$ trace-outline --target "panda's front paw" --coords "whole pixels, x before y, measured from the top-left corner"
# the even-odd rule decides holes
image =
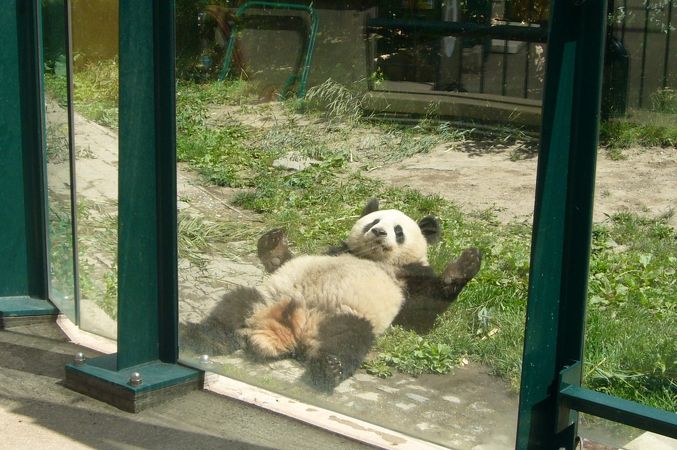
[[[289,249],[289,245],[285,231],[281,228],[277,228],[269,231],[259,238],[257,245],[257,253],[260,260],[264,266],[267,272],[272,273],[294,256]]]
[[[309,370],[311,378],[316,386],[323,389],[332,389],[335,387],[346,378],[343,365],[339,358],[334,355],[328,354],[312,359],[309,363]]]
[[[458,295],[463,288],[480,270],[482,255],[478,248],[472,247],[464,250],[458,259],[449,263],[445,269],[441,277],[443,282],[445,291],[449,291],[448,295]]]

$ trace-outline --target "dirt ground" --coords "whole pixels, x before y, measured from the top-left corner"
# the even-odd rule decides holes
[[[399,186],[409,186],[428,194],[438,194],[458,204],[467,212],[491,209],[501,222],[531,220],[534,204],[537,156],[514,160],[513,155],[520,144],[495,149],[490,141],[460,143],[453,148],[438,148],[427,154],[422,154],[371,172],[374,177]],[[594,215],[594,221],[600,222],[613,213],[626,211],[658,216],[669,214],[677,205],[677,150],[673,148],[633,148],[622,152],[628,159],[612,161],[602,149],[598,155]],[[673,227],[677,226],[677,215],[672,214],[670,221]]]

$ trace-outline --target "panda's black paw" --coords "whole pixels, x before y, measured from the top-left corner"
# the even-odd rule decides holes
[[[464,250],[458,259],[449,263],[445,269],[441,277],[443,282],[445,291],[449,291],[446,294],[457,295],[463,288],[480,270],[482,255],[478,248],[472,247]]]
[[[272,273],[294,256],[289,249],[289,246],[285,230],[278,228],[269,231],[259,238],[257,245],[257,253],[260,260],[264,266],[267,272]]]
[[[327,354],[320,357],[314,358],[309,361],[309,372],[312,380],[316,387],[323,389],[332,389],[347,377],[342,363],[339,358],[331,354]]]

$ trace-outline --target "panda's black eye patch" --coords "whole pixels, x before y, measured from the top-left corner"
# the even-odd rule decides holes
[[[394,227],[394,230],[396,238],[396,243],[400,244],[404,243],[405,239],[405,236],[402,228],[399,224]]]
[[[371,228],[380,222],[380,219],[375,219],[375,220],[368,224],[364,226],[363,231],[363,233],[367,233]]]

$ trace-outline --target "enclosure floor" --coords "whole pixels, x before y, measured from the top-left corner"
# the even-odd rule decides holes
[[[63,386],[64,366],[72,361],[73,354],[82,351],[89,357],[97,356],[94,351],[68,342],[59,328],[53,322],[0,330],[0,421],[3,438],[2,448],[80,449],[85,448],[112,448],[121,449],[144,448],[173,449],[193,448],[264,449],[356,449],[369,447],[334,434],[243,403],[203,391],[189,393],[183,397],[135,414],[126,413],[106,404],[69,390]],[[619,447],[635,450],[646,448],[671,450],[677,448],[676,441],[646,433]],[[598,425],[594,427],[584,426],[582,431],[585,436],[605,439],[618,430]],[[474,449],[495,449],[503,446],[479,445]],[[485,434],[492,435],[492,431],[486,429]],[[453,403],[448,396],[445,402]],[[463,422],[460,416],[455,423]]]
[[[44,450],[97,448],[120,449],[188,449],[352,449],[371,448],[345,438],[282,416],[207,392],[197,391],[136,414],[130,414],[70,390],[63,386],[64,366],[71,362],[74,354],[81,351],[90,357],[95,356],[94,352],[68,342],[54,323],[0,330],[0,431],[3,437],[0,448],[17,449],[39,448]]]

